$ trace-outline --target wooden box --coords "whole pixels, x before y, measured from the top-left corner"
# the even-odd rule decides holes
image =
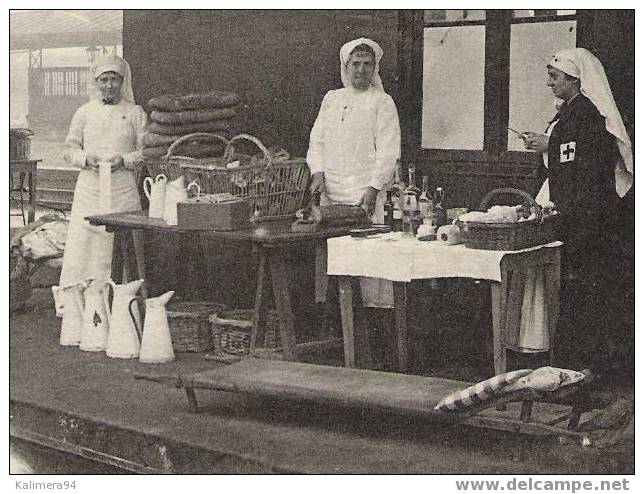
[[[229,231],[242,229],[248,227],[251,216],[251,210],[250,203],[244,200],[239,199],[221,202],[213,202],[202,199],[204,196],[190,199],[177,203],[178,226],[180,229],[193,230],[208,230]]]

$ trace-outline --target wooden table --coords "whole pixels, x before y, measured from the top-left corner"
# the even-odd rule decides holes
[[[523,298],[523,290],[529,270],[535,268],[545,268],[545,294],[548,315],[547,324],[549,340],[549,354],[552,362],[554,337],[559,314],[560,262],[560,247],[545,247],[540,249],[506,254],[501,261],[501,282],[490,280],[493,327],[493,345],[495,374],[506,373],[506,353],[507,349],[506,328],[517,327],[520,321]],[[364,355],[365,328],[354,322],[354,295],[357,290],[356,299],[360,300],[358,279],[354,276],[338,276],[345,356],[345,366],[356,367],[363,361]],[[397,345],[398,371],[405,372],[409,370],[409,355],[407,325],[407,282],[393,281],[396,339]]]
[[[294,361],[310,344],[296,344],[295,322],[289,290],[292,280],[291,274],[293,270],[287,254],[289,250],[302,248],[303,244],[322,243],[328,238],[346,235],[351,227],[331,228],[319,232],[301,233],[294,233],[290,231],[291,220],[262,222],[246,229],[237,231],[183,230],[175,226],[168,226],[164,220],[147,217],[147,211],[135,211],[126,213],[117,213],[95,216],[90,216],[86,218],[92,225],[105,226],[107,231],[115,233],[115,250],[120,249],[125,260],[131,258],[126,235],[131,235],[134,247],[134,254],[138,279],[146,279],[145,270],[145,254],[143,236],[144,231],[153,231],[187,235],[196,235],[206,232],[214,238],[234,244],[245,243],[253,245],[258,251],[258,277],[255,297],[253,333],[251,339],[251,353],[255,350],[256,338],[264,332],[267,314],[267,303],[269,276],[272,283],[273,295],[280,322],[280,333],[283,349],[283,358]],[[123,282],[132,279],[128,267],[128,262],[123,262]],[[145,283],[142,288],[142,296],[147,297]]]
[[[27,222],[32,222],[35,220],[36,198],[37,172],[37,164],[43,160],[40,159],[18,159],[14,160],[10,160],[10,174],[17,172],[19,173],[19,189],[14,190],[20,192],[20,201],[21,211],[23,215],[23,220],[24,222],[23,202],[22,197],[24,176],[26,176],[28,181],[28,193],[29,191],[28,202],[29,206]]]

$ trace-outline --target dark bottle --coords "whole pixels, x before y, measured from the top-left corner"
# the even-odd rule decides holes
[[[387,189],[386,194],[386,200],[384,204],[384,224],[390,227],[393,232],[394,229],[393,227],[394,223],[394,204],[392,200],[392,191]]]
[[[444,191],[442,187],[438,187],[436,190],[434,200],[433,213],[432,215],[434,219],[433,223],[436,228],[443,226],[448,224],[447,212],[445,208],[444,201]]]

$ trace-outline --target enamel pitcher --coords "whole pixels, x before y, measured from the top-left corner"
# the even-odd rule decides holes
[[[131,307],[131,302],[138,300],[137,293],[145,280],[141,279],[120,285],[115,284],[111,279],[108,283],[114,293],[111,310],[107,312],[109,323],[109,331],[107,340],[106,353],[107,357],[127,359],[139,357],[140,348],[140,339],[137,328],[141,326],[141,320],[137,304]],[[104,293],[106,307],[109,307],[109,291],[107,288]]]
[[[81,331],[81,336],[79,348],[84,351],[98,352],[106,350],[109,327],[108,311],[105,301],[105,292],[108,287],[108,280],[104,279],[96,279],[91,282],[84,292],[85,298],[85,303],[83,315],[83,323]]]
[[[139,361],[145,363],[164,363],[172,361],[175,359],[165,306],[173,295],[175,291],[169,291],[157,297],[145,299],[145,320],[141,338],[141,345],[139,357]]]
[[[163,174],[159,174],[154,180],[150,177],[146,177],[143,183],[143,189],[145,194],[149,201],[149,218],[158,218],[163,219],[165,211],[166,189],[167,177]]]
[[[185,177],[182,175],[175,180],[167,184],[166,189],[165,201],[164,218],[168,225],[177,225],[177,204],[182,201],[188,198],[188,193],[185,184]]]
[[[63,313],[60,337],[59,341],[61,346],[78,346],[81,339],[81,332],[83,324],[83,315],[84,307],[83,292],[87,285],[85,282],[79,282],[63,287],[58,287],[58,295]]]

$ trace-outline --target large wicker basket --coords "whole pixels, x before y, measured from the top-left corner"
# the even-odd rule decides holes
[[[543,219],[539,213],[536,219],[513,223],[490,223],[468,222],[457,222],[463,236],[465,247],[473,249],[513,251],[549,243],[558,239],[558,233],[559,215],[551,215]],[[540,213],[540,207],[529,194],[521,190],[512,188],[501,188],[493,190],[486,195],[481,202],[479,209],[484,211],[490,206],[493,199],[501,195],[513,194],[521,197],[523,202],[535,207]]]
[[[170,303],[166,312],[174,351],[179,352],[204,352],[213,348],[213,342],[211,336],[209,318],[211,315],[224,312],[226,307],[224,304],[208,302],[180,301]]]
[[[29,129],[21,128],[17,128],[13,129],[10,129],[10,160],[25,160],[29,158],[30,154],[30,149],[31,143],[30,138],[33,134]]]
[[[239,356],[248,355],[250,351],[251,336],[253,328],[253,309],[231,309],[210,317],[211,333],[215,351],[226,354]],[[276,311],[269,311],[264,335],[258,335],[261,339],[256,344],[260,347],[273,349],[281,346],[279,334],[279,319]]]
[[[255,221],[293,218],[297,210],[302,207],[309,176],[308,167],[304,159],[275,159],[258,138],[245,134],[240,134],[229,140],[223,156],[218,158],[193,158],[171,157],[168,163],[178,163],[188,181],[196,181],[204,194],[229,193],[236,197],[245,199],[250,203]],[[245,141],[251,143],[263,153],[261,157],[237,152],[235,146]],[[180,139],[170,147],[168,153],[172,152],[173,146],[182,144]],[[193,139],[197,134],[192,134],[181,139]]]

